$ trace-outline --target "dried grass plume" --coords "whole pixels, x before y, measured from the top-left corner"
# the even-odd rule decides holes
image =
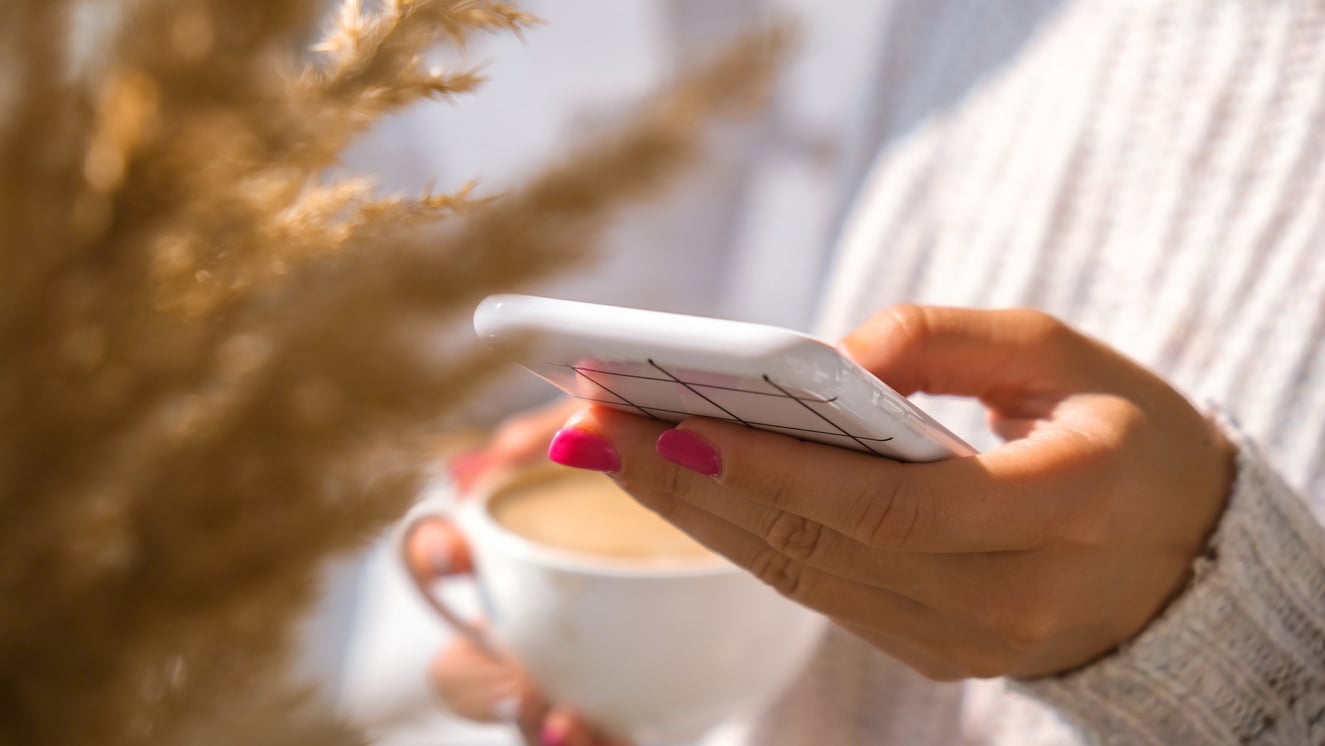
[[[347,0],[311,60],[304,50],[320,4],[311,0],[143,0],[99,5],[119,14],[91,61],[78,64],[68,39],[71,15],[99,7],[59,0],[9,0],[0,14],[0,529],[0,744],[349,744],[360,739],[317,709],[286,669],[296,620],[314,596],[315,571],[330,557],[361,545],[402,512],[417,486],[422,461],[410,446],[482,381],[490,363],[466,350],[428,351],[417,330],[467,313],[479,298],[580,261],[606,214],[624,201],[645,195],[696,150],[704,121],[742,109],[766,84],[783,32],[757,33],[660,94],[623,130],[505,195],[479,199],[471,192],[383,198],[365,181],[327,178],[344,147],[379,117],[421,100],[468,93],[481,82],[474,70],[424,70],[421,55],[434,44],[462,45],[475,32],[520,32],[535,20],[509,4],[479,0],[388,0],[367,10]]]

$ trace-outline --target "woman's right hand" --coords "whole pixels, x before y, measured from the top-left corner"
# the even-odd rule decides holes
[[[495,657],[466,637],[458,634],[434,657],[428,673],[432,687],[449,711],[471,721],[515,723],[527,744],[541,746],[626,746],[609,738],[570,710],[545,701],[516,661]],[[461,498],[489,470],[531,461],[544,454],[553,434],[577,408],[575,400],[566,400],[516,416],[500,426],[487,446],[454,459],[450,465],[453,481]],[[408,531],[405,552],[409,572],[420,582],[469,571],[472,565],[468,548],[460,531],[443,517],[431,516],[420,518]]]

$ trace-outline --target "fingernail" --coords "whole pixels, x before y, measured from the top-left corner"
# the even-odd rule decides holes
[[[548,456],[552,461],[566,466],[603,472],[614,472],[620,470],[620,457],[610,441],[600,435],[576,428],[564,428],[556,433],[549,446]]]
[[[663,458],[677,465],[708,476],[718,476],[722,469],[721,457],[716,448],[711,442],[692,432],[679,429],[671,429],[664,432],[656,441],[655,450]]]
[[[541,746],[566,746],[567,742],[567,734],[563,724],[553,721],[548,721],[542,727],[539,738]]]

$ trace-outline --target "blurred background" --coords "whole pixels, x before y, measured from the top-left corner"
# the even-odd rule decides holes
[[[384,122],[347,154],[347,169],[375,177],[388,189],[415,192],[429,185],[446,191],[477,178],[479,195],[497,193],[583,143],[687,64],[762,21],[789,16],[801,21],[801,41],[768,109],[748,120],[716,131],[705,157],[660,198],[629,210],[614,223],[597,264],[532,291],[561,297],[810,328],[818,278],[822,278],[839,219],[879,143],[870,134],[880,39],[888,22],[886,0],[633,0],[618,2],[530,0],[519,5],[547,21],[521,39],[505,36],[475,39],[464,60],[481,66],[489,81],[477,94],[447,103],[424,104]],[[464,724],[434,709],[423,673],[448,633],[422,606],[397,563],[392,537],[385,537],[363,554],[345,561],[328,576],[323,605],[308,626],[306,664],[346,716],[369,725],[388,746],[474,746],[518,743],[511,729]],[[470,417],[481,426],[551,397],[551,390],[525,373],[496,382],[471,408]],[[472,608],[472,589],[455,580],[446,591],[456,603]],[[446,502],[446,486],[439,483],[434,498]]]

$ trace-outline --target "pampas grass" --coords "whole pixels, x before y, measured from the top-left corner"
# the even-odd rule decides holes
[[[461,45],[474,33],[520,32],[536,20],[508,4],[481,0],[389,0],[368,10],[346,1],[311,64],[301,51],[319,18],[312,0],[142,0],[124,5],[93,64],[78,68],[66,40],[74,3],[58,0],[10,0],[0,12],[0,434],[0,595],[0,744],[349,744],[361,739],[318,708],[287,668],[297,620],[314,596],[317,570],[328,559],[362,545],[404,510],[427,464],[417,447],[447,412],[473,394],[492,364],[469,349],[432,350],[423,332],[467,314],[480,297],[577,265],[611,210],[651,192],[697,149],[704,121],[746,108],[765,88],[783,32],[756,33],[658,95],[627,127],[504,195],[477,196],[474,189],[408,198],[379,196],[368,181],[328,178],[340,152],[374,120],[419,100],[465,94],[482,82],[473,70],[423,70],[421,56],[433,44]]]

